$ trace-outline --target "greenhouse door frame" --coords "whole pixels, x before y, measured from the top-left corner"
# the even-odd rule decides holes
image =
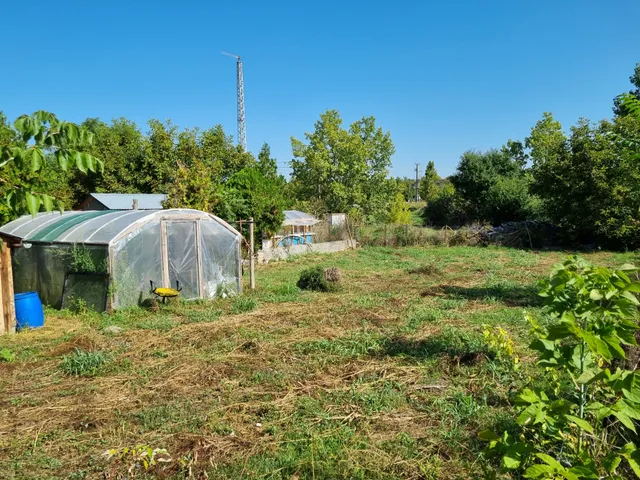
[[[201,218],[198,216],[193,216],[193,218],[186,218],[174,219],[170,217],[161,217],[160,222],[161,246],[162,275],[163,283],[163,287],[174,288],[170,283],[169,254],[167,227],[170,223],[175,224],[180,223],[195,224],[195,246],[197,271],[198,289],[198,298],[204,298],[203,268],[202,263],[201,238],[201,226],[200,222]]]

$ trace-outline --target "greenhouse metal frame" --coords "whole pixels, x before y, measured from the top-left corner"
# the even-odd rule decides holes
[[[13,250],[14,289],[16,293],[27,291],[38,291],[43,302],[57,308],[61,307],[66,276],[72,273],[82,274],[91,273],[108,275],[107,309],[113,309],[139,305],[152,296],[151,285],[176,288],[179,281],[182,289],[181,296],[186,299],[203,298],[232,295],[242,291],[242,275],[241,234],[220,218],[202,211],[187,209],[169,209],[165,210],[137,210],[71,211],[60,213],[40,213],[36,217],[26,216],[0,227],[0,232],[22,239],[22,247]]]

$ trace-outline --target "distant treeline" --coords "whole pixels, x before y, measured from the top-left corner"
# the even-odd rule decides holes
[[[530,134],[523,142],[510,140],[501,148],[484,152],[468,151],[462,155],[455,174],[445,179],[439,178],[431,162],[421,182],[421,196],[426,202],[423,215],[426,225],[455,227],[473,223],[488,223],[496,225],[514,221],[544,220],[556,225],[561,241],[570,246],[590,244],[610,248],[640,248],[640,119],[631,103],[615,98],[613,119],[594,123],[582,118],[567,134],[549,112],[532,129]],[[626,100],[640,100],[640,63],[630,79],[635,89],[625,96]]]

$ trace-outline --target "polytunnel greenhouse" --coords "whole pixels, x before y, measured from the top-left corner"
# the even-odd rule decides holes
[[[79,304],[99,311],[143,304],[145,300],[155,296],[151,291],[151,282],[160,287],[177,288],[179,282],[182,298],[190,299],[232,295],[241,291],[241,234],[218,217],[201,211],[188,209],[168,209],[164,210],[92,211],[71,211],[60,213],[40,213],[36,217],[25,216],[1,227],[0,232],[21,238],[23,247],[13,249],[12,258],[15,293],[37,291],[43,302],[57,308],[64,308]]]

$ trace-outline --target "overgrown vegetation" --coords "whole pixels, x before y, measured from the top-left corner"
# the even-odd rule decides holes
[[[540,293],[546,299],[546,311],[554,318],[546,328],[531,319],[536,338],[530,346],[538,355],[537,365],[546,370],[549,381],[545,387],[524,386],[515,397],[518,423],[522,429],[518,437],[507,431],[498,435],[489,431],[481,432],[480,437],[491,442],[486,453],[500,456],[502,471],[523,471],[526,478],[554,479],[560,477],[570,480],[601,478],[622,479],[640,475],[640,452],[633,440],[637,435],[635,421],[640,419],[640,379],[635,371],[619,367],[619,361],[626,358],[625,347],[637,348],[635,334],[638,329],[638,300],[636,295],[640,290],[640,283],[630,280],[638,269],[627,264],[615,270],[593,266],[581,259],[573,258],[556,267]]]
[[[133,468],[137,479],[207,477],[210,479],[257,478],[463,479],[483,477],[482,451],[486,444],[478,440],[479,431],[509,432],[517,437],[519,429],[513,410],[514,393],[525,387],[546,389],[554,384],[526,346],[532,341],[523,308],[546,329],[551,321],[536,299],[536,281],[547,276],[552,265],[565,259],[564,253],[459,246],[444,248],[403,248],[371,247],[327,256],[312,255],[256,268],[258,289],[250,294],[207,302],[172,302],[153,312],[141,309],[120,310],[111,315],[89,312],[83,316],[47,309],[45,328],[0,337],[0,348],[16,353],[13,363],[0,362],[0,431],[12,433],[0,438],[0,477],[17,479],[118,478]],[[304,269],[338,267],[347,281],[338,293],[327,294],[299,290],[294,283]],[[585,255],[591,263],[613,267],[632,261],[634,255],[600,252]],[[408,271],[424,265],[436,265],[440,271],[433,275]],[[561,392],[572,393],[572,381],[558,374]],[[122,328],[118,335],[104,332],[109,325]],[[69,373],[61,367],[68,357]],[[250,299],[240,308],[238,298]]]

